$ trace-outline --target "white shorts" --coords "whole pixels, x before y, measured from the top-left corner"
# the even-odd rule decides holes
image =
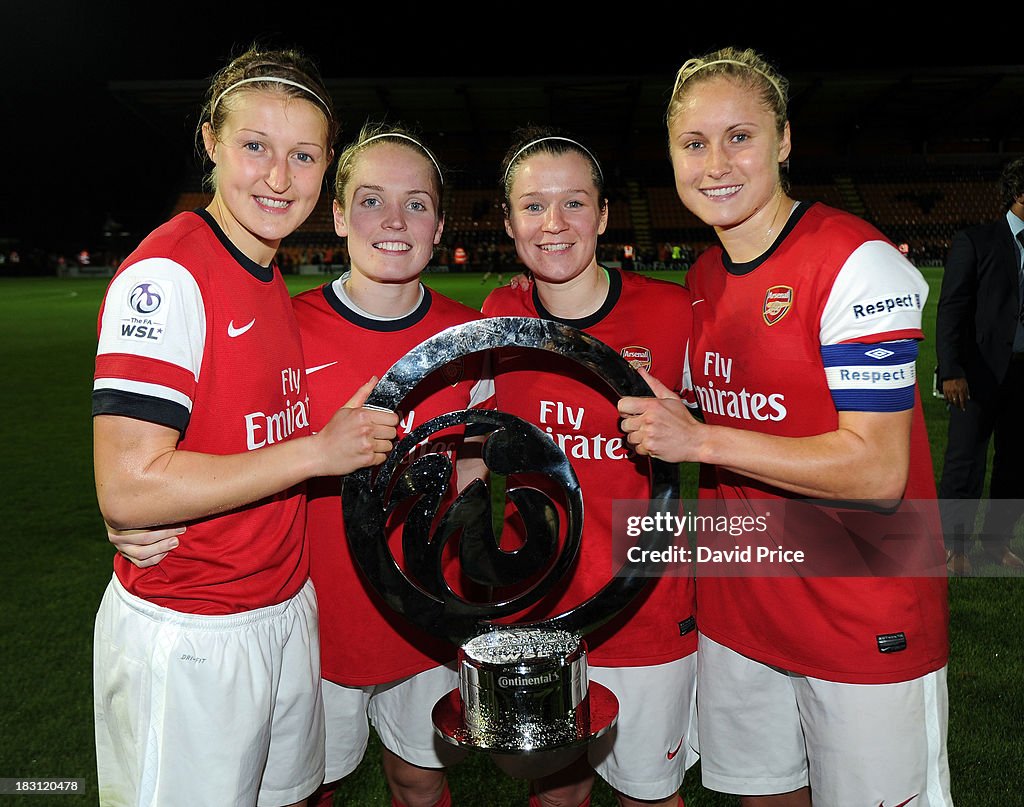
[[[666,798],[680,789],[686,770],[697,762],[696,741],[696,683],[697,663],[696,652],[683,658],[659,665],[632,667],[589,667],[588,679],[606,686],[619,700],[619,712],[615,727],[588,746],[588,757],[595,770],[611,787],[636,800],[657,800]]]
[[[494,763],[506,773],[517,778],[536,779],[548,776],[570,764],[585,751],[591,766],[610,786],[636,800],[660,800],[672,795],[681,787],[685,771],[697,761],[695,684],[697,663],[695,653],[665,664],[633,667],[588,667],[588,680],[608,687],[616,696],[620,704],[616,723],[606,734],[590,743],[585,749],[563,749],[528,755],[493,755]]]
[[[837,683],[808,677],[754,661],[700,635],[698,655],[698,684],[699,742],[703,786],[714,790],[741,795],[761,795],[787,792],[809,785],[816,803],[835,807],[911,803],[917,807],[952,807],[946,744],[948,712],[946,667],[907,682],[871,685]]]
[[[446,742],[435,731],[431,717],[435,703],[458,686],[458,672],[451,665],[437,667],[390,683],[360,687],[343,686],[326,680],[322,682],[326,723],[326,782],[334,782],[351,773],[359,764],[366,750],[371,722],[383,745],[402,759],[416,766],[428,768],[448,767],[464,759],[469,751]]]
[[[101,803],[107,806],[153,807],[209,804],[271,807],[293,803],[310,795],[324,779],[324,733],[320,681],[317,606],[312,582],[285,603],[234,615],[210,616],[186,614],[163,608],[129,594],[114,577],[106,589],[96,617],[94,640],[94,702],[98,779]]]

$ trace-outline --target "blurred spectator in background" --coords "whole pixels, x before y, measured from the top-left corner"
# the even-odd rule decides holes
[[[1024,498],[1024,476],[1017,462],[1024,444],[1024,334],[1022,322],[1022,257],[1024,233],[1024,158],[1007,163],[1001,179],[1005,216],[956,232],[946,261],[937,312],[936,343],[938,362],[937,387],[949,405],[948,441],[939,488],[947,550],[947,567],[954,574],[970,574],[971,568],[967,539],[973,534],[975,518],[984,486],[990,442],[994,435],[994,454],[990,484],[991,503],[986,513],[980,541],[985,555],[1002,566],[1024,571],[1024,561],[1008,548],[1020,513],[1020,499]],[[998,503],[994,500],[1019,500]]]

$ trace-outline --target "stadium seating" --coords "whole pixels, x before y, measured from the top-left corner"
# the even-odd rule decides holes
[[[941,264],[955,230],[999,215],[998,168],[951,164],[940,167],[895,170],[834,167],[791,178],[792,194],[796,199],[820,201],[865,217],[896,243],[905,243],[912,261]],[[607,189],[611,200],[608,226],[599,251],[603,260],[620,259],[624,245],[633,245],[641,266],[664,264],[666,245],[683,244],[687,255],[694,256],[716,241],[715,234],[680,203],[664,164],[653,158],[646,169],[638,163],[636,179],[620,181]],[[462,247],[468,255],[467,268],[484,269],[515,263],[514,250],[507,236],[497,192],[484,181],[465,174],[445,188],[446,225],[443,241],[436,251],[434,264],[449,265],[456,247]],[[282,245],[283,263],[288,266],[317,265],[328,269],[348,262],[344,244],[335,236],[329,196],[325,194],[302,228]],[[195,182],[179,195],[171,213],[204,206],[210,198]]]

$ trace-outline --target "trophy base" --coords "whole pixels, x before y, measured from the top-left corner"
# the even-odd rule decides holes
[[[453,690],[435,704],[431,715],[435,728],[441,738],[451,744],[462,747],[501,754],[521,755],[582,746],[603,735],[615,724],[618,713],[618,700],[614,694],[603,685],[590,681],[587,696],[580,704],[580,711],[587,713],[587,719],[577,721],[574,729],[567,733],[561,727],[551,732],[547,726],[531,726],[524,737],[523,726],[517,723],[496,726],[485,731],[471,730],[465,725],[462,699],[458,689]]]
[[[586,743],[608,730],[618,714],[618,700],[612,692],[603,686],[588,683],[586,643],[574,632],[532,625],[495,628],[472,638],[459,649],[460,686],[436,703],[431,717],[439,734],[451,743],[499,754],[514,755],[569,748]]]

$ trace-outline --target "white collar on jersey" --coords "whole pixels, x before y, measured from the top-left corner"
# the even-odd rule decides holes
[[[410,311],[397,316],[387,317],[376,315],[366,311],[353,302],[345,289],[345,284],[351,275],[351,271],[347,271],[332,282],[332,287],[339,300],[348,308],[365,318],[378,321],[391,321],[403,319],[417,310],[423,302],[425,291],[422,283],[419,284],[419,295],[415,304]]]

